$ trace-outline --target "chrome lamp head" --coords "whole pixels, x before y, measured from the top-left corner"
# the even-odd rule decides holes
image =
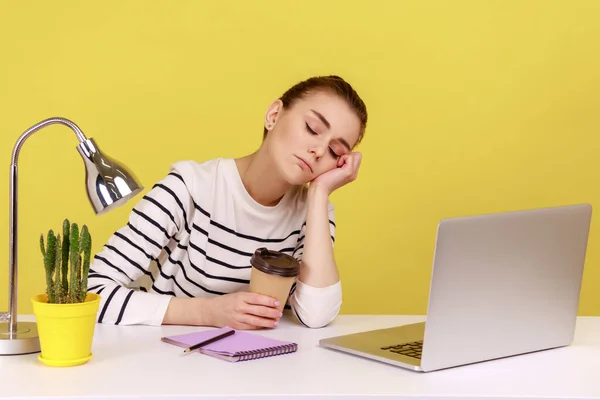
[[[17,322],[17,297],[18,245],[18,159],[21,148],[25,140],[38,130],[53,124],[61,124],[70,128],[76,135],[79,141],[77,149],[83,160],[86,171],[86,185],[87,195],[96,215],[100,215],[123,204],[140,193],[143,189],[136,178],[124,165],[102,153],[93,139],[86,137],[76,124],[66,118],[50,118],[40,122],[26,130],[19,138],[14,146],[10,168],[10,206],[9,291],[9,312],[0,314],[0,355],[13,355],[35,353],[40,351],[40,346],[36,322]]]
[[[91,138],[80,142],[77,148],[84,161],[86,172],[86,188],[89,200],[96,214],[101,215],[125,203],[130,199],[138,194],[143,189],[130,171],[122,164],[102,153],[93,139]]]

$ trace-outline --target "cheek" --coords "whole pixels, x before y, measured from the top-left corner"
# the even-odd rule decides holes
[[[273,135],[273,142],[272,144],[274,149],[279,153],[285,150],[290,148],[290,147],[294,142],[294,137],[293,133],[288,130],[285,126],[281,126],[275,131],[271,132]]]
[[[290,126],[286,125],[282,125],[278,133],[279,135],[278,141],[283,145],[288,146],[292,145],[299,142],[302,138],[301,134],[302,132]]]
[[[319,170],[316,175],[320,175],[324,173],[332,170],[336,168],[337,168],[337,160],[335,159],[331,159],[331,158],[327,160],[323,160],[322,164],[319,166]]]

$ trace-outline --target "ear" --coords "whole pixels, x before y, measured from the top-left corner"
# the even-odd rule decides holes
[[[270,105],[266,112],[264,121],[265,127],[268,131],[272,130],[283,107],[283,103],[279,98]]]

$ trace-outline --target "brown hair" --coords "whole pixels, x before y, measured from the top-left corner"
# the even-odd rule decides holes
[[[328,76],[316,76],[300,82],[296,84],[289,89],[279,98],[282,102],[284,108],[288,108],[292,106],[295,101],[312,92],[319,91],[328,91],[339,96],[346,101],[359,118],[361,124],[361,128],[357,144],[360,143],[364,135],[368,117],[366,107],[363,101],[350,84],[340,77],[335,75]],[[265,127],[263,137],[266,137],[268,131]]]

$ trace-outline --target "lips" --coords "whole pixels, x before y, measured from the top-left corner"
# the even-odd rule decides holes
[[[299,157],[297,157],[301,164],[304,169],[306,169],[312,173],[313,172],[312,168],[308,162],[303,159]]]

